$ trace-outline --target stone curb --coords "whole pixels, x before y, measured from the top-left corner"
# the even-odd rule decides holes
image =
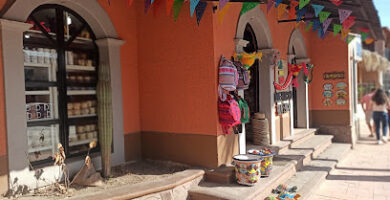
[[[204,175],[205,171],[197,169],[189,169],[184,171],[176,173],[169,177],[156,180],[157,181],[144,182],[136,184],[131,185],[127,185],[109,189],[102,191],[96,192],[92,194],[80,195],[69,198],[67,199],[71,200],[76,200],[80,199],[87,200],[120,200],[131,199],[139,197],[172,189],[178,186],[186,183],[191,181]]]

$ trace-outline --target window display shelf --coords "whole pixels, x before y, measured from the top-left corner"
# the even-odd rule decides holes
[[[42,31],[38,30],[29,30],[25,32],[27,33],[25,34],[27,34],[31,37],[37,36],[40,37],[44,36],[44,33]],[[77,37],[76,36],[75,41],[84,42],[93,42],[93,40],[91,38]],[[52,36],[56,36],[56,34],[51,32],[47,33]],[[64,35],[65,39],[69,39],[71,37],[68,35]]]
[[[95,71],[96,69],[96,68],[92,66],[88,66],[74,65],[67,65],[66,68],[68,71]]]
[[[29,148],[28,152],[31,153],[43,151],[50,150],[52,150],[52,146],[42,146],[44,147]]]
[[[68,90],[67,94],[70,96],[75,95],[96,95],[96,90]]]
[[[85,144],[89,144],[91,141],[96,140],[98,139],[96,138],[89,138],[91,139],[82,140],[74,142],[69,142],[69,146],[76,146]]]
[[[25,91],[25,95],[50,95],[50,91],[46,90],[41,90],[43,91]]]
[[[91,117],[95,117],[98,115],[94,114],[86,114],[88,115],[83,115],[69,116],[68,118],[74,119],[75,118],[84,118]]]
[[[24,66],[27,67],[37,67],[48,68],[52,66],[51,64],[37,63],[24,63]]]

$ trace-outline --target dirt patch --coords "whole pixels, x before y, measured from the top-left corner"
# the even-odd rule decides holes
[[[48,186],[29,191],[27,194],[18,197],[8,198],[0,197],[0,199],[40,200],[50,200],[65,199],[68,197],[76,196],[80,194],[85,194],[92,193],[125,185],[137,184],[138,183],[152,181],[170,176],[177,172],[183,171],[190,168],[189,166],[171,162],[159,161],[142,161],[133,163],[129,163],[118,166],[112,168],[112,178],[105,179],[103,187],[82,187],[74,185],[71,186],[67,194],[61,194],[56,191],[56,187],[53,185]]]

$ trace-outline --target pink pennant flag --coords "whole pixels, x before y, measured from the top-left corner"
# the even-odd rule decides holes
[[[326,19],[323,23],[323,31],[326,32],[331,23],[333,19],[334,18],[330,18]]]
[[[351,10],[339,9],[338,11],[339,13],[340,23],[343,23],[344,21],[345,20],[350,16],[352,12]]]
[[[355,22],[356,17],[354,16],[349,16],[348,18],[344,20],[343,26],[344,27],[342,28],[346,30],[351,28],[355,23]]]
[[[272,0],[268,0],[267,7],[267,14],[273,5],[274,1]]]
[[[231,0],[219,0],[219,10],[223,10],[221,9]]]

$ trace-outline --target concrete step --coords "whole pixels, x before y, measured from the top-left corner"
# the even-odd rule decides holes
[[[276,156],[277,157],[286,159],[290,159],[296,161],[296,169],[298,170],[309,163],[312,159],[316,157],[321,153],[329,146],[331,145],[331,141],[333,137],[334,136],[322,135],[315,135],[303,140],[299,140],[301,141],[297,143],[293,143],[292,147]]]
[[[287,181],[295,172],[295,166],[294,162],[285,160],[277,160],[277,158],[274,162],[273,170],[270,176],[265,178],[261,178],[260,182],[254,186],[251,187],[249,186],[240,185],[236,183],[226,184],[207,182],[201,182],[198,186],[192,187],[189,191],[189,196],[191,200],[247,200],[257,199],[262,200],[280,183]]]
[[[294,133],[294,135],[288,137],[272,145],[266,146],[266,147],[271,149],[272,150],[276,153],[279,154],[283,152],[288,150],[290,146],[294,144],[294,143],[298,143],[306,140],[310,138],[316,134],[317,129],[300,129]],[[247,150],[252,149],[260,149],[264,147],[264,146],[250,144],[247,145]]]
[[[291,186],[297,186],[298,188],[297,194],[298,193],[302,195],[302,200],[307,200],[311,199],[311,194],[313,190],[319,187],[321,183],[325,180],[330,171],[334,169],[338,162],[340,162],[347,154],[351,149],[351,144],[332,143],[326,150],[320,154],[307,165],[305,166],[286,182],[285,184]]]
[[[235,171],[234,166],[223,166],[216,169],[211,170],[207,170],[205,173],[205,181],[210,182],[226,184],[233,183],[235,178],[235,174],[234,176]]]

